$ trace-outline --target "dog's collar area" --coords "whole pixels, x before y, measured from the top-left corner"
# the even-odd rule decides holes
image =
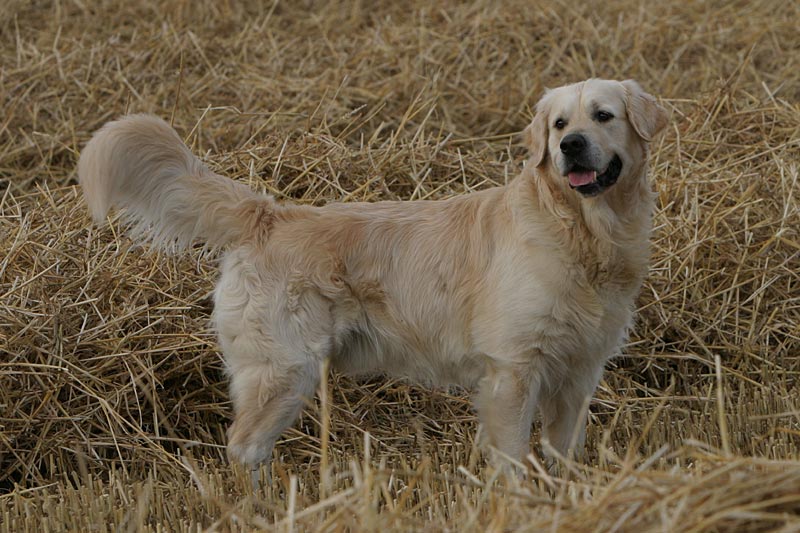
[[[610,187],[615,184],[618,179],[622,169],[622,162],[619,156],[615,154],[604,173],[596,176],[595,180],[590,183],[578,186],[570,186],[582,195],[586,197],[596,196]],[[574,167],[573,171],[582,169]]]

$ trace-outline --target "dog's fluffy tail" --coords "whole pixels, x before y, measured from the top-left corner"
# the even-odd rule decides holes
[[[132,224],[132,237],[145,239],[168,248],[185,248],[200,239],[214,248],[265,237],[278,207],[272,197],[254,192],[247,186],[214,173],[193,155],[174,130],[163,119],[141,114],[128,116],[104,125],[93,137],[82,152],[78,165],[79,180],[91,213],[96,221],[102,221],[113,204],[126,208],[126,216]]]

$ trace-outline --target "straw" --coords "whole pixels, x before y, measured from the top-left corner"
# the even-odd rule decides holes
[[[800,157],[800,8],[797,3],[575,2],[259,2],[176,1],[30,2],[11,0],[0,13],[0,270],[0,531],[93,530],[249,531],[273,527],[297,531],[796,531],[800,529],[800,395],[800,246],[798,200]],[[658,199],[651,273],[638,300],[640,311],[624,357],[611,362],[590,408],[585,462],[549,469],[539,457],[537,425],[525,476],[487,464],[476,443],[477,425],[467,391],[430,389],[380,377],[355,379],[332,374],[321,406],[313,404],[277,444],[270,485],[253,488],[249,471],[225,460],[225,431],[231,415],[223,364],[208,323],[217,262],[200,248],[177,258],[134,246],[113,216],[107,226],[92,226],[75,181],[75,166],[80,149],[101,124],[126,112],[151,112],[170,120],[196,153],[219,172],[288,201],[310,204],[448,197],[505,183],[518,173],[525,155],[518,139],[544,89],[591,77],[635,78],[671,111],[671,124],[651,148],[651,173]]]

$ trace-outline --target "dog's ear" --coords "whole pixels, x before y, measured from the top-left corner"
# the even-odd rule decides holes
[[[536,105],[536,112],[532,123],[523,130],[523,142],[529,150],[532,162],[535,168],[542,165],[547,157],[548,145],[548,133],[549,135],[547,112],[547,102],[545,97]]]
[[[625,80],[622,83],[626,93],[626,109],[629,121],[640,137],[646,141],[650,141],[666,126],[668,117],[667,111],[663,107],[659,105],[654,97],[644,91],[635,80]]]

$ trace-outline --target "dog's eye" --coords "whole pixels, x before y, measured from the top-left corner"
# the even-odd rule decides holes
[[[563,129],[566,125],[566,122],[562,119],[557,119],[554,124],[554,127],[559,130]]]
[[[597,112],[596,117],[597,121],[602,122],[606,122],[614,118],[612,114],[604,111],[601,111]]]

